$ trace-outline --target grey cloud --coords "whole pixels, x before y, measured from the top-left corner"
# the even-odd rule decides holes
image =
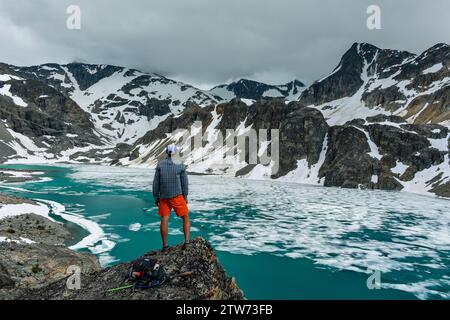
[[[336,65],[341,55],[355,42],[369,42],[381,47],[420,52],[439,42],[449,42],[450,18],[450,2],[446,0],[423,1],[413,0],[320,0],[178,0],[139,0],[127,1],[105,0],[44,0],[36,1],[14,0],[0,0],[0,41],[2,45],[0,61],[23,65],[51,62],[67,63],[76,60],[121,65],[159,73],[205,86],[244,77],[276,83],[288,81],[295,77],[309,83],[329,73]],[[66,29],[66,7],[71,4],[78,4],[82,11],[82,29],[73,31]],[[366,26],[366,9],[371,4],[378,4],[382,10],[382,30],[369,31]]]

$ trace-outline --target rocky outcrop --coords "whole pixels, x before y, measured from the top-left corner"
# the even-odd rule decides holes
[[[280,168],[274,178],[283,176],[296,168],[297,160],[306,159],[310,165],[316,164],[323,147],[323,142],[328,130],[328,126],[321,112],[315,109],[303,107],[287,114],[283,121],[280,124]]]
[[[68,249],[63,245],[73,237],[63,224],[51,221],[44,217],[30,213],[6,218],[0,220],[0,276],[0,299],[14,299],[26,289],[44,286],[50,283],[67,277],[70,266],[78,266],[83,274],[101,269],[96,256],[88,253],[78,252]],[[0,199],[1,204],[35,203],[32,200],[22,199],[2,195]]]
[[[432,124],[420,125],[407,123],[399,117],[380,115],[373,117],[369,117],[364,121],[354,120],[343,126],[332,126],[328,132],[328,148],[325,161],[320,170],[319,178],[324,178],[324,186],[331,186],[393,190],[403,190],[403,183],[414,180],[416,175],[423,171],[435,167],[435,173],[431,172],[430,180],[424,182],[436,195],[445,196],[449,193],[448,184],[442,182],[448,179],[449,171],[445,171],[440,165],[445,165],[445,161],[448,151],[440,150],[432,146],[429,139],[438,139],[445,141],[448,136],[448,129],[443,126]],[[397,173],[394,169],[399,163],[405,168],[403,172]]]
[[[192,272],[192,276],[173,278],[154,288],[148,289],[127,289],[108,293],[109,289],[124,286],[126,276],[130,267],[130,263],[122,263],[112,267],[82,275],[80,290],[68,290],[65,278],[43,287],[31,290],[24,290],[17,298],[22,299],[34,299],[107,300],[196,300],[202,299],[211,300],[221,299],[226,300],[239,300],[244,298],[243,294],[234,281],[227,276],[214,251],[207,241],[202,238],[195,238],[184,250],[181,246],[171,247],[167,252],[153,251],[143,256],[156,259],[165,269],[169,276],[186,272]]]
[[[369,155],[370,149],[366,136],[361,130],[352,126],[336,126],[331,128],[328,133],[328,148],[325,161],[319,172],[319,178],[325,178],[324,186],[335,186],[352,188],[356,188],[360,186],[367,188],[373,187],[371,176],[378,171],[378,164],[376,160]]]
[[[97,257],[89,253],[70,250],[65,245],[73,237],[65,225],[31,213],[20,215],[0,218],[0,299],[139,299],[244,299],[243,294],[233,279],[229,278],[218,260],[214,251],[208,242],[202,238],[193,239],[186,247],[178,246],[172,247],[165,251],[154,251],[143,256],[156,259],[164,268],[169,276],[189,272],[188,276],[170,278],[159,287],[146,290],[127,290],[109,293],[108,289],[123,285],[131,263],[124,263],[101,270]],[[72,290],[67,288],[67,278],[72,274],[74,265],[81,273],[81,290]],[[35,201],[0,194],[0,206],[27,203],[35,205]]]
[[[8,298],[9,295],[15,295],[24,289],[44,286],[51,282],[66,278],[70,271],[69,267],[74,266],[81,268],[81,273],[88,273],[100,269],[96,256],[71,250],[65,247],[46,244],[42,243],[28,244],[12,242],[2,242],[0,245],[0,263],[8,272],[10,278],[14,283],[13,291],[0,293],[0,297]]]
[[[403,163],[411,165],[415,167],[416,171],[421,171],[444,162],[444,155],[449,152],[442,152],[432,147],[428,139],[424,136],[420,135],[415,132],[407,131],[392,126],[377,124],[370,124],[367,127],[371,139],[377,146],[381,154],[386,154]],[[417,131],[426,131],[427,125],[421,125]],[[443,126],[442,130],[446,130]]]
[[[55,223],[44,217],[31,213],[5,218],[0,221],[0,236],[6,237],[12,241],[16,241],[20,242],[21,239],[27,239],[37,243],[41,243],[51,245],[63,246],[68,240],[72,239],[71,233],[60,223]],[[17,198],[18,203],[24,203],[28,202],[34,204],[36,203],[29,200]]]

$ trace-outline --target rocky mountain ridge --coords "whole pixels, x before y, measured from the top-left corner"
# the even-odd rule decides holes
[[[127,157],[116,159],[116,163],[124,165],[143,165],[154,166],[164,155],[164,146],[170,143],[177,143],[181,149],[187,150],[192,147],[191,142],[199,132],[193,127],[196,121],[201,121],[203,133],[206,138],[201,148],[190,152],[184,160],[189,170],[193,172],[237,176],[258,179],[273,179],[318,185],[370,189],[403,190],[421,193],[432,193],[442,196],[449,196],[450,179],[449,142],[450,135],[448,127],[436,124],[412,124],[397,116],[378,115],[364,119],[354,119],[342,125],[329,125],[321,111],[315,108],[307,107],[300,102],[292,102],[286,105],[283,101],[259,101],[250,106],[237,99],[230,102],[204,108],[190,109],[179,116],[166,119],[155,129],[136,142]],[[238,136],[248,136],[250,128],[255,130],[275,128],[279,130],[279,159],[267,165],[261,164],[248,164],[248,150],[240,150],[236,144],[231,149],[225,145],[217,148],[215,130],[225,135],[228,128],[233,128]],[[180,128],[192,128],[190,137],[184,140],[178,135],[169,135]],[[245,161],[238,155],[247,152]],[[234,154],[225,159],[223,154]],[[264,148],[271,149],[270,142]]]
[[[148,131],[152,129],[162,120],[169,115],[178,113],[191,104],[198,104],[203,105],[217,102],[212,95],[186,84],[155,74],[147,73],[134,69],[108,65],[95,65],[80,63],[72,63],[67,65],[49,64],[27,67],[9,66],[18,74],[24,77],[41,81],[61,92],[75,101],[84,111],[90,115],[91,120],[97,131],[114,143],[126,142],[131,143]]]
[[[219,85],[208,91],[215,96],[218,101],[228,101],[236,98],[254,100],[277,98],[283,98],[290,101],[297,100],[306,88],[305,84],[298,80],[294,80],[282,85],[271,85],[252,80],[244,79],[239,80],[229,84]]]
[[[320,109],[333,124],[342,124],[353,118],[376,115],[380,113],[397,115],[412,123],[440,123],[448,126],[450,119],[449,95],[450,91],[450,46],[446,44],[438,44],[418,55],[403,51],[383,49],[364,43],[355,43],[343,56],[335,70],[328,76],[314,83],[302,93],[299,100],[306,105]]]

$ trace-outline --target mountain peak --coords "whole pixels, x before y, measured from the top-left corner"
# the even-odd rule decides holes
[[[429,50],[439,50],[443,49],[446,50],[450,49],[450,45],[449,45],[445,43],[439,43],[435,45],[428,49]]]
[[[448,44],[444,43],[439,43],[435,45],[424,51],[421,55],[421,56],[425,56],[431,54],[441,53],[445,53],[450,52],[450,47]]]
[[[348,52],[352,52],[360,54],[362,54],[362,55],[367,52],[372,52],[376,51],[381,50],[380,48],[372,44],[365,42],[354,42],[351,47],[346,51]]]
[[[218,85],[210,90],[210,93],[222,100],[230,101],[234,98],[238,98],[256,100],[263,99],[284,98],[288,100],[297,100],[299,95],[304,89],[305,85],[300,81],[295,79],[287,83],[279,85],[273,85],[249,79],[242,78],[229,84]]]

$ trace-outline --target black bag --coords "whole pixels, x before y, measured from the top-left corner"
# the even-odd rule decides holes
[[[156,259],[148,258],[143,258],[133,261],[128,273],[128,281],[134,282],[134,288],[138,288],[143,289],[155,287],[161,285],[167,279],[167,275],[162,265],[159,264]]]

